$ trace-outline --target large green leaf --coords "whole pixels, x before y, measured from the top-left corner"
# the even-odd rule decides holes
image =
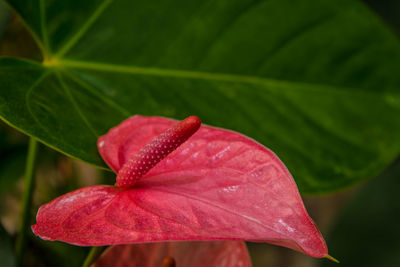
[[[196,114],[206,123],[236,130],[252,137],[274,150],[288,166],[302,191],[306,193],[320,193],[338,189],[376,175],[398,156],[400,148],[400,41],[368,9],[357,1],[341,0],[191,1],[136,1],[126,0],[48,1],[44,0],[30,1],[15,0],[8,2],[23,18],[44,53],[43,63],[10,58],[0,59],[0,116],[11,125],[62,152],[99,166],[104,166],[97,153],[96,138],[132,114],[161,115],[180,119],[190,114]]]

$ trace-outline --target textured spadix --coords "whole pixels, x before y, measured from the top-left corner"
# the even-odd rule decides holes
[[[221,240],[238,239],[261,242],[266,242],[291,248],[315,257],[327,257],[327,247],[321,235],[305,209],[295,183],[287,169],[274,153],[253,140],[235,132],[202,125],[195,134],[137,181],[133,188],[122,188],[102,185],[83,188],[60,197],[41,207],[37,215],[37,224],[32,227],[36,235],[48,240],[58,240],[79,245],[105,245],[172,240]],[[174,120],[158,117],[133,116],[98,139],[99,152],[110,167],[117,172],[130,159],[151,141],[169,128],[176,124]]]
[[[152,168],[183,143],[199,129],[201,122],[197,116],[191,116],[176,124],[154,139],[131,158],[123,164],[122,168],[118,172],[116,185],[119,187],[133,187],[137,180],[143,176]]]

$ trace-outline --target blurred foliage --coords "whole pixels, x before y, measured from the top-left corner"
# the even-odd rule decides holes
[[[363,0],[366,4],[370,6],[378,15],[380,15],[385,22],[392,27],[397,34],[400,35],[400,21],[399,17],[400,11],[400,1],[396,0]]]
[[[19,220],[18,220],[20,209],[19,207],[21,198],[21,183],[24,170],[28,138],[1,122],[0,127],[0,213],[1,221],[6,224],[9,232],[15,233]],[[86,178],[81,176],[77,167],[72,160],[51,149],[41,146],[37,163],[37,176],[35,194],[31,212],[31,224],[34,224],[36,212],[40,205],[53,199],[62,194],[64,194],[82,186],[87,185]],[[88,248],[78,247],[63,243],[57,242],[49,242],[39,239],[30,232],[30,239],[28,246],[27,254],[25,258],[25,266],[80,266],[89,250]],[[6,231],[1,228],[0,235],[0,254],[2,261],[1,266],[14,266],[14,261],[12,251],[13,248],[11,243],[13,236],[9,236]]]
[[[8,233],[6,231],[3,227],[1,223],[0,224],[0,254],[1,266],[4,267],[14,267],[15,265],[15,260],[13,251],[12,240]]]
[[[336,226],[330,234],[327,240],[331,252],[338,256],[341,262],[340,266],[345,267],[363,266],[364,267],[391,267],[400,266],[400,230],[399,226],[400,214],[400,200],[399,196],[400,182],[400,160],[395,163],[376,179],[369,181],[362,189],[344,208]],[[324,262],[321,266],[336,266],[334,263]]]
[[[25,162],[27,145],[27,137],[13,130],[9,127],[5,125],[1,121],[0,128],[0,196],[5,193],[9,192],[15,185],[19,178],[23,175],[24,171]]]
[[[41,61],[42,57],[41,53],[36,43],[32,38],[29,32],[22,22],[19,16],[18,16],[9,9],[4,2],[0,1],[0,56],[11,56],[21,58],[28,58],[34,60]]]
[[[37,267],[42,266],[72,267],[81,266],[86,256],[90,249],[86,247],[82,247],[74,246],[69,244],[58,242],[50,242],[42,240],[33,235],[29,244],[30,248],[29,252],[25,266],[33,266]],[[41,257],[37,257],[37,255],[41,255]]]

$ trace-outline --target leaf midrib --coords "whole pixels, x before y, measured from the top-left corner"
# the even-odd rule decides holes
[[[243,83],[264,85],[287,90],[293,89],[293,85],[297,85],[296,90],[313,91],[336,92],[341,91],[353,95],[357,93],[373,95],[382,95],[386,91],[380,91],[366,90],[362,88],[355,87],[334,85],[314,83],[298,81],[289,81],[257,76],[222,73],[216,73],[175,69],[165,69],[150,67],[144,67],[132,65],[128,66],[113,64],[96,62],[73,60],[63,59],[62,56],[66,54],[97,20],[111,4],[114,0],[106,0],[98,6],[83,24],[81,28],[56,52],[52,58],[51,54],[46,25],[46,17],[44,0],[39,0],[40,16],[40,25],[44,41],[39,38],[34,38],[42,49],[44,56],[44,62],[40,65],[48,67],[56,66],[102,71],[135,74],[164,77],[172,77],[192,79],[222,81],[222,82]],[[37,37],[35,33],[22,17],[25,25],[34,37]]]
[[[106,63],[79,60],[57,59],[53,61],[43,62],[38,62],[34,60],[24,58],[8,57],[0,57],[0,59],[12,59],[21,61],[27,64],[35,65],[49,70],[53,69],[62,73],[64,69],[79,69],[84,70],[123,73],[135,75],[142,75],[164,77],[168,77],[216,81],[232,83],[243,83],[268,86],[270,90],[275,89],[294,90],[298,91],[326,93],[328,92],[339,93],[337,92],[345,93],[352,97],[359,95],[380,96],[386,93],[397,94],[393,91],[389,92],[383,91],[366,90],[362,88],[346,86],[338,86],[326,84],[297,81],[282,80],[264,77],[246,75],[223,73],[215,73],[200,71],[147,67],[132,65],[122,65]]]
[[[134,65],[122,65],[96,62],[64,59],[59,59],[54,66],[55,67],[98,71],[124,73],[128,74],[164,77],[170,77],[190,79],[205,80],[217,81],[235,83],[243,83],[261,85],[265,85],[271,88],[293,90],[296,86],[295,90],[326,92],[336,92],[341,91],[352,95],[357,93],[375,95],[380,95],[384,92],[380,91],[365,90],[361,88],[344,86],[338,86],[323,84],[302,82],[298,81],[288,81],[262,77],[246,75],[223,73],[214,73],[210,72],[175,69],[160,68],[136,66]]]
[[[114,0],[107,0],[97,7],[78,31],[52,56],[50,54],[48,40],[47,31],[45,21],[45,10],[43,0],[39,0],[40,8],[41,29],[44,33],[43,40],[35,38],[44,53],[44,61],[38,64],[44,67],[63,67],[99,71],[146,75],[150,76],[184,78],[188,79],[209,80],[234,83],[243,83],[261,85],[265,85],[272,89],[278,89],[293,90],[296,86],[295,90],[325,92],[343,92],[353,96],[358,93],[364,95],[382,95],[385,91],[376,91],[355,87],[324,84],[299,81],[289,81],[257,76],[223,73],[215,73],[200,71],[147,67],[131,65],[122,65],[106,63],[77,60],[71,60],[61,57],[71,49],[111,4]],[[24,60],[33,63],[37,64],[39,63],[32,60]],[[35,36],[34,31],[30,30],[31,34]],[[28,24],[25,23],[29,31]]]

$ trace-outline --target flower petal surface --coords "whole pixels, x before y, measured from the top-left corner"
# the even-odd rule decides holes
[[[58,240],[79,245],[105,245],[163,241],[192,240],[229,240],[236,239],[260,242],[266,242],[291,248],[315,257],[324,257],[328,254],[325,241],[306,211],[296,185],[289,171],[274,153],[253,140],[235,132],[203,125],[194,135],[137,181],[134,187],[126,189],[109,186],[94,186],[81,189],[60,197],[40,208],[37,217],[37,223],[33,228],[35,233],[45,239]],[[99,152],[110,167],[117,172],[132,156],[153,139],[177,122],[173,120],[159,117],[133,116],[98,139]]]

